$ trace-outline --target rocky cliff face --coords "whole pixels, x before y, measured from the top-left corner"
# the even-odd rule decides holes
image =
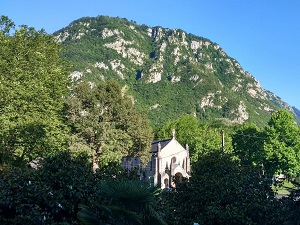
[[[133,97],[137,107],[148,111],[149,117],[154,124],[160,124],[186,113],[192,114],[199,118],[211,119],[218,118],[227,118],[236,123],[241,123],[248,121],[264,124],[269,117],[271,112],[281,107],[289,107],[279,99],[274,103],[272,93],[265,91],[254,77],[242,68],[238,61],[228,56],[224,50],[217,44],[205,38],[189,34],[179,29],[171,29],[159,27],[150,27],[130,22],[124,19],[99,16],[95,18],[83,18],[73,22],[69,26],[54,33],[57,40],[65,47],[64,56],[74,63],[74,72],[70,75],[74,80],[88,79],[92,80],[113,78],[118,80]]]

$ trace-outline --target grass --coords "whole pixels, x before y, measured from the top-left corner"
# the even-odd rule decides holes
[[[277,183],[277,185],[272,185],[273,190],[277,192],[277,194],[291,194],[289,193],[293,190],[297,190],[299,187],[299,183],[284,181],[280,183]]]

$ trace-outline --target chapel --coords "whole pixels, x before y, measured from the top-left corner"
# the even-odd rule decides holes
[[[149,180],[150,185],[159,187],[163,189],[168,188],[173,188],[175,184],[172,180],[177,179],[181,181],[182,177],[189,178],[190,176],[190,165],[189,148],[187,143],[185,149],[175,138],[175,130],[173,130],[173,137],[169,139],[164,140],[160,140],[152,142],[150,151],[151,157],[150,161],[143,167],[141,167],[141,162],[139,158],[122,158],[122,167],[125,169],[132,170],[135,168],[139,168],[139,173],[142,180]]]

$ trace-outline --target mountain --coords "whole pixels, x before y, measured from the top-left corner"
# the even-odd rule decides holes
[[[180,29],[171,29],[159,27],[150,27],[146,25],[139,25],[132,21],[122,18],[115,18],[104,16],[84,17],[73,22],[68,26],[54,33],[55,38],[63,44],[63,56],[73,63],[72,79],[78,81],[85,79],[95,82],[98,80],[115,79],[122,85],[124,92],[132,96],[132,100],[138,108],[146,111],[154,127],[187,113],[194,115],[200,119],[228,119],[233,122],[240,123],[247,121],[255,123],[263,127],[269,119],[272,112],[280,108],[292,108],[273,93],[264,90],[256,79],[248,72],[244,70],[237,60],[232,58],[217,44],[206,38],[187,33]]]
[[[300,110],[294,107],[292,107],[292,110],[295,115],[299,118],[300,118]],[[299,123],[298,122],[298,124],[299,124]]]

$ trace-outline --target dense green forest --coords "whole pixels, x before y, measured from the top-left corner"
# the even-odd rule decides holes
[[[0,224],[109,224],[113,225],[158,224],[190,225],[195,222],[199,224],[284,224],[288,225],[299,224],[299,190],[291,190],[288,197],[280,199],[276,198],[276,189],[281,183],[273,183],[272,176],[283,172],[296,185],[300,170],[300,128],[294,121],[294,116],[290,111],[281,109],[273,112],[265,125],[246,122],[242,124],[232,122],[227,116],[216,118],[197,117],[191,112],[175,111],[183,103],[179,101],[177,106],[170,107],[172,116],[158,119],[159,123],[151,121],[151,113],[133,100],[131,93],[125,90],[122,81],[109,76],[105,79],[84,79],[75,81],[69,76],[75,66],[63,56],[68,51],[53,36],[26,26],[16,27],[10,19],[2,15],[0,24]],[[121,158],[127,156],[140,157],[144,163],[148,160],[151,140],[170,138],[172,129],[176,129],[176,138],[183,145],[189,142],[192,171],[190,180],[174,180],[176,187],[170,191],[164,191],[140,181],[137,176],[137,171],[123,171],[120,165]],[[171,84],[166,81],[159,83],[166,90],[171,91]],[[153,51],[151,58],[156,58],[155,46],[142,46]],[[221,130],[225,133],[225,147],[221,147]],[[236,105],[234,98],[224,105]],[[136,29],[145,30],[147,26],[136,26]],[[102,24],[111,22],[101,17]],[[137,84],[136,89],[146,88],[141,84]],[[223,113],[227,115],[229,109],[225,107]],[[111,57],[112,52],[105,57]],[[78,29],[73,26],[74,32]]]

